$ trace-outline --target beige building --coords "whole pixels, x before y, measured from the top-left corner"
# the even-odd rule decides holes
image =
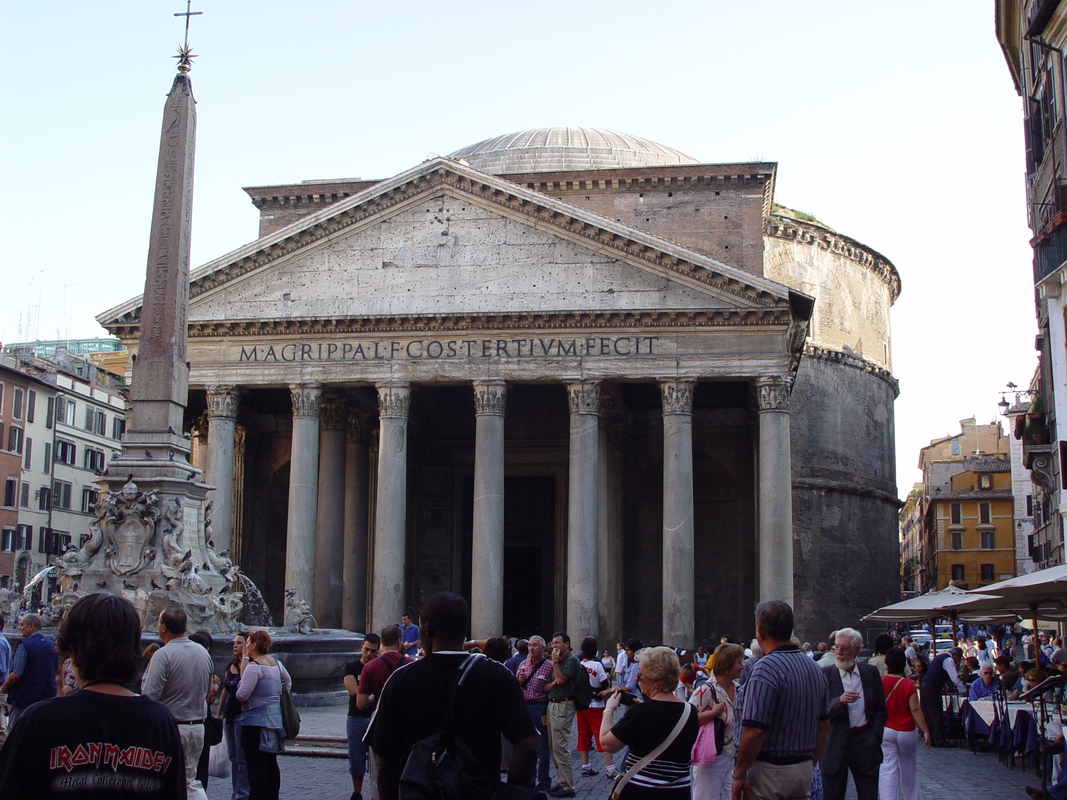
[[[375,630],[444,588],[471,598],[474,635],[550,633],[633,635],[686,647],[720,633],[747,637],[756,600],[780,596],[797,603],[802,629],[821,633],[889,602],[897,591],[893,411],[889,311],[901,287],[895,268],[876,251],[774,203],[775,163],[706,164],[648,140],[589,129],[539,129],[487,140],[381,181],[324,181],[247,189],[261,213],[260,239],[192,271],[189,302],[190,426],[214,493],[213,539],[258,582],[276,613],[288,588],[310,600],[320,625]],[[142,298],[133,298],[97,318],[135,352]]]

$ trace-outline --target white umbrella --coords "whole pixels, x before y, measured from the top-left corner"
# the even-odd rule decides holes
[[[961,614],[970,611],[978,613],[1000,612],[1017,614],[1028,617],[1036,629],[1039,619],[1057,620],[1067,619],[1067,564],[1019,576],[982,587],[971,594],[974,598],[973,603],[965,605],[959,609]]]

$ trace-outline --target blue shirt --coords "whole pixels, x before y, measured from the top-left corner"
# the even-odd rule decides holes
[[[759,759],[811,757],[816,745],[816,734],[819,721],[827,719],[829,714],[829,702],[826,677],[821,668],[795,645],[782,645],[755,662],[745,686],[743,709],[739,715],[743,726],[763,729],[766,733]]]
[[[400,624],[401,639],[402,643],[410,645],[404,651],[405,655],[413,657],[417,656],[417,649],[414,643],[419,637],[419,628],[413,624],[404,625]]]
[[[11,658],[11,649],[10,644],[6,638],[1,632],[0,635],[0,682],[5,681],[9,673]]]

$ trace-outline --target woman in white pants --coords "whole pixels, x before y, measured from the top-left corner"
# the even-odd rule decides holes
[[[882,677],[883,687],[888,715],[883,734],[882,745],[883,757],[879,777],[879,800],[898,800],[901,791],[905,800],[921,800],[916,760],[919,730],[923,732],[925,747],[931,747],[932,739],[920,707],[917,691],[913,681],[903,677],[907,662],[904,650],[894,647],[884,656],[888,674]]]
[[[726,798],[730,797],[732,785],[732,772],[735,759],[734,741],[736,681],[740,678],[745,651],[739,645],[724,643],[715,648],[713,659],[713,679],[706,682],[696,689],[689,701],[697,707],[699,724],[714,724],[714,720],[722,719],[725,725],[723,750],[711,765],[693,767],[693,800],[719,800],[721,794]]]

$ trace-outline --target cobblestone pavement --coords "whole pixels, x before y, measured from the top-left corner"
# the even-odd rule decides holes
[[[1020,767],[1012,770],[1000,763],[994,753],[973,753],[966,748],[920,749],[918,760],[921,788],[926,800],[944,800],[963,796],[968,800],[995,800],[1026,799],[1025,786],[1039,784],[1032,767],[1025,772]],[[351,788],[346,759],[281,756],[279,760],[282,779],[282,800],[349,800]],[[344,708],[310,709],[301,711],[303,717],[302,732],[317,735],[339,735],[344,729]],[[576,777],[577,798],[602,800],[607,797],[608,784],[599,755],[592,753],[591,762],[601,773],[595,777]],[[230,800],[229,779],[212,779],[207,790],[210,800]],[[847,800],[855,800],[855,792],[850,780]],[[576,753],[574,773],[578,776],[580,763]],[[373,793],[365,791],[364,797],[371,800]]]

